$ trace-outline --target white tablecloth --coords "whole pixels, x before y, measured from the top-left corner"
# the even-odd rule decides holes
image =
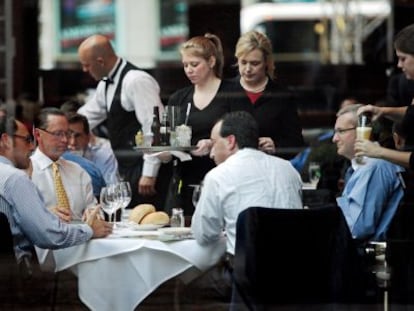
[[[225,252],[225,237],[211,246],[202,247],[193,239],[171,242],[163,242],[156,240],[137,238],[116,238],[94,239],[84,244],[65,249],[52,251],[48,250],[37,249],[40,264],[44,267],[50,267],[52,262],[55,272],[70,268],[78,276],[79,297],[90,309],[102,311],[107,310],[132,310],[162,283],[174,277],[191,268],[196,268],[202,272],[211,267]]]

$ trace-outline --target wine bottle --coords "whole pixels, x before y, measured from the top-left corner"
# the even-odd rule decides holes
[[[160,127],[161,127],[159,115],[159,107],[157,106],[156,105],[153,109],[153,120],[151,126],[151,131],[153,135],[152,147],[153,146],[160,146],[161,142],[161,140]]]
[[[165,111],[162,113],[161,124],[160,132],[161,136],[161,145],[163,146],[167,146],[169,145],[170,133],[170,125],[168,119],[168,115],[166,111]]]

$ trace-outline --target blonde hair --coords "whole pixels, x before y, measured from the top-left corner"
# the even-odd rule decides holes
[[[222,78],[224,63],[224,56],[221,41],[218,36],[207,32],[204,36],[196,36],[190,39],[181,45],[180,49],[180,53],[187,52],[197,57],[201,57],[207,61],[209,61],[211,57],[214,57],[216,61],[213,70],[215,74],[218,78]]]
[[[241,36],[238,40],[236,47],[235,55],[238,59],[244,55],[258,48],[263,54],[264,59],[266,64],[266,71],[268,76],[273,79],[274,75],[275,68],[273,56],[272,45],[270,39],[264,34],[257,31],[249,31]]]

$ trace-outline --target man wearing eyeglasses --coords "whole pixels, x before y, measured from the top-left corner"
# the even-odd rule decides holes
[[[43,108],[35,121],[34,134],[38,146],[31,157],[33,169],[32,176],[32,180],[36,185],[42,194],[47,207],[53,211],[63,220],[68,222],[72,220],[81,220],[84,212],[88,208],[93,206],[97,203],[93,193],[92,181],[87,172],[74,162],[65,160],[61,156],[67,149],[70,136],[69,125],[66,115],[59,108]],[[70,207],[70,210],[62,206],[58,206],[58,199],[56,194],[52,167],[54,162],[58,165],[59,171]]]
[[[94,144],[91,143],[91,134],[88,120],[85,116],[78,114],[71,114],[68,118],[71,135],[68,145],[68,148],[73,152],[93,162],[100,170],[105,180],[106,184],[111,184],[119,181],[118,163],[110,144],[109,141],[101,142]]]
[[[398,175],[403,169],[403,168],[390,162],[378,159],[367,158],[362,161],[356,161],[354,146],[356,139],[356,129],[358,120],[357,111],[362,105],[358,104],[357,105],[347,106],[339,110],[335,124],[334,135],[332,141],[337,145],[337,153],[352,161],[351,166],[345,175],[345,186],[340,197],[337,198],[337,203],[342,210],[353,237],[363,242],[370,241],[381,241],[385,240],[388,227],[395,213],[399,203],[403,195],[403,187]]]
[[[34,149],[34,143],[32,138],[24,124],[11,118],[7,118],[3,116],[0,120],[0,212],[7,216],[14,239],[14,246],[16,257],[19,263],[25,258],[32,258],[33,244],[43,248],[63,248],[83,243],[94,237],[104,237],[113,231],[111,225],[99,219],[95,219],[97,210],[95,208],[95,213],[89,214],[85,224],[73,225],[64,224],[54,215],[48,211],[36,187],[28,177],[21,169],[27,169],[30,163],[30,156]]]

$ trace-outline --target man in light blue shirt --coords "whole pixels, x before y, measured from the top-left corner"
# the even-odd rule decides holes
[[[347,180],[341,196],[337,198],[337,203],[343,212],[351,232],[354,238],[363,241],[381,241],[385,240],[388,227],[392,219],[403,196],[403,186],[399,177],[404,168],[384,160],[371,158],[364,158],[363,161],[356,161],[354,146],[356,139],[356,129],[358,120],[357,111],[362,105],[352,105],[339,110],[335,126],[333,141],[337,146],[337,153],[351,160],[353,172]]]
[[[13,237],[16,257],[19,261],[26,256],[31,256],[34,245],[43,248],[55,249],[68,247],[86,242],[92,238],[104,237],[112,232],[111,224],[95,218],[97,210],[88,216],[87,221],[83,224],[70,224],[62,222],[58,217],[47,209],[40,193],[27,174],[19,169],[28,169],[30,162],[30,155],[34,149],[33,139],[24,124],[11,118],[0,117],[0,211],[7,216]]]
[[[68,144],[68,148],[73,152],[75,152],[94,163],[101,172],[106,184],[110,184],[119,182],[118,163],[110,144],[109,141],[104,141],[98,137],[94,137],[95,142],[93,145],[88,120],[85,116],[78,114],[74,114],[69,116],[68,115],[69,127],[71,134]]]

